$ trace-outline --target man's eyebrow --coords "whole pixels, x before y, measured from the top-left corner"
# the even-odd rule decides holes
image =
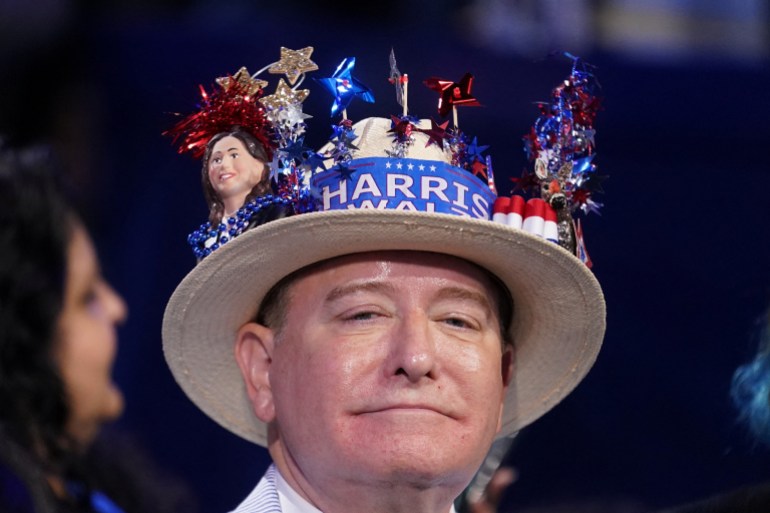
[[[363,281],[361,282],[354,282],[333,288],[326,296],[325,302],[332,302],[345,296],[361,292],[376,292],[395,293],[395,287],[389,283],[378,281]],[[448,286],[440,289],[436,295],[436,300],[451,300],[453,299],[474,302],[478,304],[490,314],[493,312],[493,306],[489,297],[481,292],[462,287],[452,286]]]
[[[493,306],[488,296],[478,291],[465,288],[452,286],[440,289],[437,295],[437,299],[447,299],[452,300],[452,299],[475,302],[479,304],[482,308],[486,310],[489,316],[493,311]]]
[[[334,288],[326,295],[325,302],[329,303],[339,299],[345,296],[361,292],[379,292],[392,293],[396,290],[391,284],[380,281],[361,281],[359,282],[353,282],[339,286]]]

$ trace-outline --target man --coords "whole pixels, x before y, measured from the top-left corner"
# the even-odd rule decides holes
[[[543,238],[489,220],[493,196],[486,183],[452,163],[453,159],[426,134],[415,132],[416,140],[403,158],[387,151],[393,138],[390,120],[373,118],[354,126],[358,138],[352,162],[311,178],[311,186],[324,210],[269,222],[243,234],[202,261],[180,285],[168,305],[164,322],[164,350],[174,375],[191,400],[224,427],[269,449],[274,465],[236,512],[407,512],[446,513],[473,476],[496,437],[511,435],[558,403],[586,375],[599,350],[605,327],[603,295],[594,277],[577,257]]]

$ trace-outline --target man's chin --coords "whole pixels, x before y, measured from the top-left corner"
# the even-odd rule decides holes
[[[452,490],[453,497],[458,495],[471,480],[475,472],[475,467],[470,467],[459,462],[442,460],[434,458],[424,458],[412,456],[410,461],[397,461],[384,462],[382,481],[395,488],[408,489],[419,491],[446,488]]]
[[[373,445],[367,453],[365,464],[366,468],[361,472],[373,471],[380,480],[394,484],[399,483],[416,488],[423,487],[427,488],[453,482],[458,483],[461,490],[472,477],[478,466],[476,455],[455,445],[444,442],[445,438],[439,438],[429,435],[423,436],[402,436],[395,440],[382,440],[379,445]]]

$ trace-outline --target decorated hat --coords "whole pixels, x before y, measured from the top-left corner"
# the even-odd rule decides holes
[[[264,297],[283,278],[314,263],[350,254],[376,251],[419,251],[446,254],[472,262],[496,276],[513,297],[512,324],[509,333],[515,347],[514,377],[505,399],[501,436],[513,434],[545,413],[574,389],[595,362],[605,331],[605,298],[596,279],[583,260],[558,240],[559,219],[547,221],[557,224],[554,241],[537,227],[546,225],[545,207],[522,215],[530,221],[518,227],[508,222],[508,211],[501,217],[495,206],[499,204],[490,158],[481,156],[486,149],[446,122],[410,117],[405,106],[400,116],[369,118],[352,124],[345,111],[349,103],[334,97],[344,119],[335,125],[331,141],[317,152],[306,152],[292,164],[299,177],[283,197],[298,206],[293,215],[265,221],[239,234],[203,258],[179,285],[169,300],[163,322],[164,355],[178,383],[194,403],[219,424],[246,439],[267,446],[267,426],[255,417],[233,352],[238,328],[256,318]],[[452,105],[452,98],[464,98],[450,89],[462,83],[449,82],[441,91],[441,100]],[[538,199],[553,210],[547,198],[523,198],[525,208],[532,199]],[[408,82],[398,74],[394,81],[399,88]],[[531,221],[539,214],[543,222]],[[522,203],[509,197],[508,203]]]

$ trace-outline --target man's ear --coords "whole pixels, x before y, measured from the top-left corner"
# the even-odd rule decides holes
[[[502,422],[504,411],[504,407],[505,399],[508,389],[512,384],[514,369],[515,352],[513,347],[511,344],[507,344],[502,354],[501,363],[501,373],[503,389],[503,394],[498,417],[497,432],[499,432],[502,426]]]
[[[513,377],[515,356],[514,348],[512,344],[507,344],[502,355],[502,368],[501,368],[503,384],[506,390],[511,385]]]
[[[269,378],[269,372],[272,362],[272,357],[274,345],[274,338],[272,330],[259,324],[252,322],[241,327],[238,332],[235,345],[235,357],[241,372],[249,399],[256,417],[267,424],[275,418],[275,408]]]

